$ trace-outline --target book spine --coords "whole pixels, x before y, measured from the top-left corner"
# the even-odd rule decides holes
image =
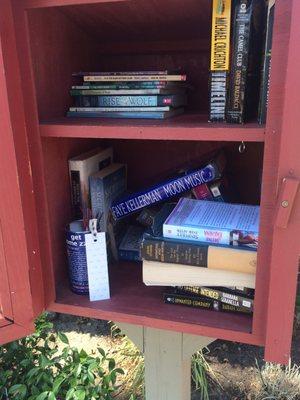
[[[212,28],[211,45],[210,83],[209,112],[209,119],[211,122],[218,121],[225,121],[225,116],[227,97],[228,76],[230,56],[230,32],[231,10],[231,0],[213,0]]]
[[[169,71],[165,70],[163,71],[127,71],[129,72],[124,71],[120,71],[114,72],[115,71],[103,72],[82,72],[74,73],[71,75],[75,77],[94,76],[117,76],[115,75],[124,76],[131,75],[135,76],[144,75],[167,75]]]
[[[114,218],[118,219],[135,212],[145,207],[155,204],[186,192],[203,183],[209,182],[219,177],[220,175],[219,171],[215,163],[211,163],[205,167],[178,178],[170,180],[166,182],[150,188],[145,192],[139,192],[119,202],[113,204],[111,208]]]
[[[164,293],[163,298],[164,298],[164,302],[168,304],[172,304],[183,305],[191,307],[211,310],[218,311],[251,314],[251,312],[249,309],[242,307],[234,306],[230,304],[223,303],[217,300],[205,297],[192,296],[184,294],[174,293],[175,294]]]
[[[82,218],[81,201],[81,196],[80,171],[78,170],[74,170],[70,169],[71,192],[71,203],[74,215],[74,218]]]
[[[180,226],[167,224],[163,224],[163,235],[165,238],[181,240],[188,240],[207,243],[211,243],[221,245],[229,245],[235,243],[230,240],[230,231],[219,229],[209,228],[205,228],[189,226]]]
[[[268,9],[267,22],[263,60],[262,77],[261,79],[260,96],[258,114],[258,120],[259,124],[265,124],[266,122],[267,111],[269,99],[271,60],[272,40],[273,34],[274,14],[275,4],[275,0],[269,0],[269,5]]]
[[[142,245],[141,254],[143,259],[150,261],[156,261],[170,263],[182,264],[203,267],[208,267],[208,245],[192,245],[194,244],[176,242],[152,239],[144,238]]]
[[[162,89],[158,88],[152,89],[98,89],[88,88],[89,87],[82,89],[73,89],[70,91],[70,95],[73,96],[90,96],[111,95],[125,96],[138,95],[157,95],[161,93]]]
[[[170,87],[182,87],[182,83],[175,83],[164,81],[165,82],[159,81],[143,81],[139,82],[115,82],[117,83],[111,82],[104,83],[90,82],[85,82],[80,85],[74,85],[70,88],[73,90],[91,90],[89,89],[98,90],[118,90],[122,89],[126,90],[135,89],[154,89]]]
[[[171,111],[162,112],[160,111],[147,111],[133,112],[134,111],[127,112],[85,112],[67,111],[67,117],[72,118],[106,118],[125,119],[123,118],[130,119],[165,119],[169,117],[183,113],[183,109],[176,109],[177,113],[175,114]]]
[[[234,294],[231,292],[227,292],[212,288],[204,287],[182,286],[176,289],[183,294],[187,294],[196,296],[200,296],[209,298],[220,301],[222,303],[228,304],[236,307],[240,307],[252,312],[253,310],[253,300],[246,297],[244,297]]]
[[[186,81],[186,75],[126,75],[104,76],[90,76],[88,75],[83,78],[84,82],[116,82],[145,81]]]
[[[180,106],[186,104],[186,95],[152,95],[154,96],[148,95],[144,96],[142,95],[138,95],[128,96],[124,95],[118,96],[95,95],[91,96],[76,96],[75,101],[76,105],[80,107],[146,107],[171,106]]]
[[[91,200],[92,214],[93,218],[97,218],[100,222],[102,219],[105,207],[104,189],[102,180],[92,176],[89,178],[90,192]],[[101,232],[102,231],[102,227],[100,227]]]
[[[153,112],[151,111],[157,112],[161,112],[170,111],[170,107],[168,106],[157,106],[153,107],[70,107],[69,111],[72,112],[79,112],[94,113],[101,112],[99,113],[112,112]]]
[[[203,184],[198,186],[193,189],[193,193],[196,199],[201,200],[213,200],[213,197],[209,188],[207,184]]]
[[[129,250],[123,250],[119,249],[118,252],[118,256],[120,260],[127,261],[139,261],[141,260],[139,251]]]
[[[230,75],[229,85],[228,102],[226,116],[227,122],[234,123],[245,123],[245,95],[248,70],[249,52],[249,47],[251,30],[252,0],[238,0],[235,5],[233,31],[231,72]]]

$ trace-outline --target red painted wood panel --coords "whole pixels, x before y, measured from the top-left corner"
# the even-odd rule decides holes
[[[103,3],[110,2],[108,3],[127,1],[132,1],[130,0],[18,0],[21,6],[25,8],[25,9],[34,8],[54,7],[55,6],[63,6],[83,4],[85,3],[88,4],[99,3]]]
[[[299,235],[300,231],[300,198],[298,190],[290,216],[288,224],[286,228],[274,227],[269,296],[268,309],[265,358],[276,362],[287,363],[289,359],[293,324],[300,249]],[[284,179],[289,177],[300,180],[300,165],[299,150],[300,146],[299,125],[300,83],[299,79],[300,59],[300,45],[299,41],[300,29],[300,1],[288,1],[291,14],[291,26],[287,62],[287,71],[284,91],[280,93],[283,103],[280,112],[282,116],[282,122],[279,131],[275,132],[275,136],[279,136],[277,142],[279,153],[279,161],[276,175],[277,187],[280,189]],[[279,196],[277,201],[282,201]]]
[[[7,270],[7,266],[4,249],[4,245],[1,224],[1,219],[0,222],[0,313],[4,318],[8,318],[13,321],[13,312],[11,300],[10,290]]]
[[[0,345],[2,345],[12,341],[20,339],[26,336],[31,334],[34,330],[34,326],[33,325],[25,328],[21,326],[14,323],[12,324],[5,325],[0,328]]]
[[[9,76],[8,67],[14,68],[15,64],[8,47],[13,45],[12,38],[12,20],[9,0],[1,1],[0,8],[0,68],[1,72],[0,79],[0,127],[1,135],[0,158],[1,171],[0,184],[0,214],[3,242],[3,246],[6,262],[10,291],[13,318],[15,323],[27,328],[31,327],[33,317],[32,300],[29,279],[29,265],[28,250],[26,246],[26,240],[22,202],[20,190],[20,178],[18,174],[15,150],[14,135],[16,126],[18,119],[17,115],[13,115],[14,123],[11,112],[15,111],[10,101],[14,94],[17,105],[19,93],[12,81],[12,86],[8,86],[5,78]],[[22,116],[22,108],[18,111]],[[19,79],[15,75],[14,79]]]

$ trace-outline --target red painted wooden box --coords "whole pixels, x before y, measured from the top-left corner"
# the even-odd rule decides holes
[[[300,79],[300,1],[277,0],[276,5],[269,111],[266,127],[254,123],[233,126],[207,123],[208,73],[210,41],[211,0],[0,0],[0,164],[1,168],[0,193],[0,342],[4,343],[29,333],[33,330],[33,318],[44,309],[172,330],[265,346],[265,359],[287,363],[290,349],[300,246],[300,209],[298,187],[300,176]],[[76,295],[69,291],[64,243],[64,226],[71,218],[67,159],[102,142],[113,145],[117,161],[128,163],[129,183],[133,189],[143,186],[159,173],[168,173],[174,167],[219,147],[225,147],[234,180],[245,203],[261,204],[259,261],[256,279],[255,311],[252,317],[167,306],[161,302],[161,289],[142,285],[140,268],[129,263],[110,267],[112,300],[91,303],[86,297]],[[72,72],[82,70],[171,69],[180,66],[184,69],[195,87],[187,114],[164,122],[127,121],[67,120],[64,116],[70,101],[68,94]],[[243,155],[237,151],[242,140],[247,148]],[[260,175],[263,187],[260,192]]]

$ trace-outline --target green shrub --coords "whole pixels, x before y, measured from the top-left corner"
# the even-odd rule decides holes
[[[52,325],[44,314],[36,321],[36,332],[32,335],[4,346],[0,347],[0,400],[20,400],[24,399],[29,400],[111,400],[117,389],[117,376],[124,373],[121,369],[116,367],[114,358],[108,358],[103,349],[98,348],[98,357],[88,355],[85,351],[70,347],[67,337],[62,333],[55,334],[51,333]],[[65,345],[61,352],[57,349],[60,340]]]

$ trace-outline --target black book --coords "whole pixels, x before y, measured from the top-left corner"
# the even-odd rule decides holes
[[[252,312],[245,308],[234,306],[230,304],[222,303],[221,301],[213,299],[206,297],[196,296],[185,294],[178,293],[176,290],[174,291],[167,292],[163,294],[164,303],[168,304],[181,305],[191,307],[216,311],[230,312],[248,314],[252,314]]]
[[[231,305],[237,307],[244,308],[249,311],[253,311],[253,299],[249,297],[242,296],[227,288],[219,287],[202,287],[184,286],[176,287],[178,293],[190,295],[199,297],[203,297],[212,299],[220,301],[222,303]]]
[[[265,14],[265,2],[261,0],[237,0],[235,3],[233,20],[232,49],[231,69],[230,74],[228,98],[226,116],[226,121],[232,123],[243,123],[247,120],[254,118],[257,113],[259,95],[260,67],[263,39],[263,25]]]
[[[268,12],[267,17],[265,37],[265,42],[263,54],[262,68],[262,72],[260,92],[259,108],[258,113],[258,121],[261,125],[266,123],[267,110],[269,98],[270,69],[271,65],[271,54],[272,44],[273,30],[274,18],[275,0],[269,0]]]

